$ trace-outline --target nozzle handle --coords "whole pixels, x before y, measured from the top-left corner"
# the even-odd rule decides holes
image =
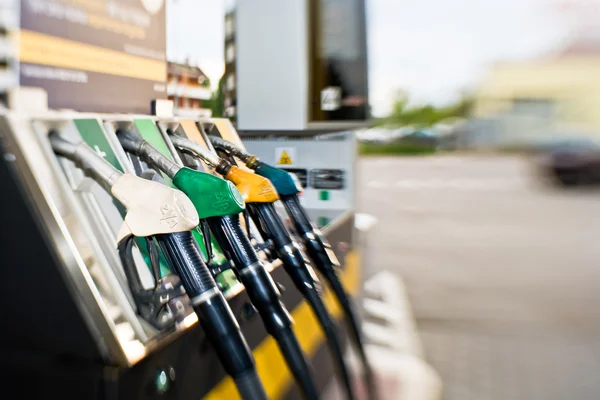
[[[311,291],[320,291],[320,286],[318,278],[311,269],[307,266],[299,249],[292,239],[289,233],[281,220],[274,207],[273,203],[249,203],[247,207],[254,220],[259,224],[266,239],[270,239],[274,245],[276,255],[282,262],[283,266],[287,273],[291,278],[298,290],[304,295]]]
[[[241,398],[244,400],[267,400],[268,398],[256,370],[254,370],[238,376],[233,378],[236,385]]]
[[[188,231],[155,236],[170,265],[180,278],[200,323],[208,339],[215,350],[226,371],[236,382],[242,399],[255,400],[266,400],[267,396],[256,372],[254,359],[252,353],[230,308],[203,260],[192,233]]]
[[[304,209],[301,205],[298,197],[295,193],[291,195],[284,195],[280,196],[280,200],[281,200],[292,221],[296,230],[300,235],[304,235],[313,231],[314,228]]]
[[[214,136],[208,136],[210,140],[214,147],[224,150],[245,162],[249,160],[253,156],[232,143],[221,138]]]
[[[193,305],[199,302],[204,301],[211,296],[219,292],[215,281],[203,260],[197,244],[191,232],[188,231],[173,233],[155,235],[161,249],[166,257],[169,264],[180,278]]]
[[[225,369],[235,382],[240,396],[244,400],[264,400],[268,399],[264,388],[258,376],[252,352],[244,337],[238,324],[223,294],[219,293],[209,300],[196,305],[194,309],[199,318],[199,322]]]
[[[167,157],[149,143],[141,138],[136,136],[130,132],[124,131],[118,131],[117,136],[124,150],[141,158],[148,163],[154,166],[171,178],[173,178],[181,168],[181,167]]]
[[[286,329],[292,326],[293,321],[287,310],[281,301],[279,291],[271,276],[260,261],[252,245],[240,223],[239,214],[229,216],[208,218],[208,222],[212,232],[220,246],[226,254],[234,263],[236,267],[237,276],[244,285],[252,303],[257,309],[264,321],[267,331],[274,336],[282,329]]]

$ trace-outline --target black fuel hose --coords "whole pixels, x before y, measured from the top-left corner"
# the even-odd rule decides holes
[[[297,195],[282,195],[280,198],[286,209],[289,216],[302,240],[308,254],[318,271],[324,276],[343,310],[350,335],[357,349],[363,365],[366,383],[369,394],[369,399],[376,400],[378,396],[376,384],[374,375],[365,352],[363,336],[360,327],[358,316],[351,298],[344,288],[336,271],[336,265],[331,259],[328,254],[327,249],[331,250],[330,246],[322,236],[319,231],[314,228],[300,203]]]
[[[150,260],[154,274],[155,284],[153,288],[144,288],[141,282],[133,256],[132,252],[134,241],[134,236],[129,236],[118,242],[118,251],[132,296],[137,309],[137,313],[155,328],[161,330],[169,328],[175,323],[179,309],[177,306],[178,298],[185,296],[185,292],[181,285],[165,285],[160,275],[160,270],[156,275],[156,269],[158,269],[158,251],[154,243],[151,238],[145,238],[148,249]],[[166,302],[161,299],[168,299]]]
[[[267,331],[276,341],[291,371],[300,390],[305,398],[311,400],[320,398],[311,376],[309,364],[292,329],[293,320],[280,298],[280,294],[274,281],[259,259],[252,245],[240,223],[238,214],[218,217],[212,217],[207,219],[212,233],[220,246],[228,258],[233,261],[236,267],[236,274],[244,286],[252,303],[260,315]]]
[[[248,203],[247,208],[256,223],[260,225],[262,232],[273,242],[277,256],[281,260],[285,270],[291,278],[297,289],[307,301],[323,330],[331,353],[334,359],[334,364],[346,393],[348,399],[356,399],[348,367],[343,356],[343,348],[337,334],[336,326],[325,305],[320,295],[320,284],[318,279],[306,264],[301,253],[293,241],[278,215],[272,203]]]
[[[226,371],[235,381],[241,398],[245,400],[266,400],[267,396],[256,370],[255,363],[252,353],[229,306],[213,278],[207,266],[202,259],[196,242],[191,232],[184,232],[154,235],[173,271],[179,276],[197,315],[199,322],[212,346],[215,350]]]

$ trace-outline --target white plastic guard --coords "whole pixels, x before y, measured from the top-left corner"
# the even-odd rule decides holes
[[[117,235],[117,243],[130,234],[139,237],[150,236],[156,234],[162,234],[187,231],[194,229],[199,223],[199,218],[196,210],[190,199],[182,192],[157,182],[146,180],[131,174],[123,174],[111,188],[112,194],[126,207],[128,211],[123,224]]]

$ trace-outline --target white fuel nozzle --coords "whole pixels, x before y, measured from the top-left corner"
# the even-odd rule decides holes
[[[199,223],[199,218],[196,210],[190,199],[182,192],[160,183],[144,179],[131,174],[123,174],[114,184],[111,189],[112,194],[127,208],[127,215],[117,235],[117,243],[127,236],[131,235],[142,237],[158,234],[163,234],[187,231],[194,229]]]

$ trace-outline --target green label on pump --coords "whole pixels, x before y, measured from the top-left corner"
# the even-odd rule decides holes
[[[102,157],[114,167],[121,172],[125,172],[123,168],[106,137],[100,122],[96,119],[75,119],[74,122],[77,129],[84,141]],[[127,212],[124,206],[123,206],[118,200],[112,199],[122,217],[124,218]]]
[[[114,167],[123,173],[124,170],[111,147],[98,120],[94,119],[76,119],[74,122],[80,134],[85,142]]]

